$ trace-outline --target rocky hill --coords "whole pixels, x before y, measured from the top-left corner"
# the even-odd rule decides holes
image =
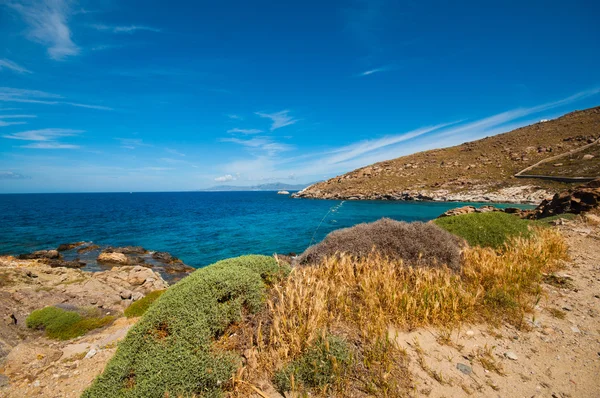
[[[600,106],[585,110],[572,112],[554,120],[541,122],[505,133],[452,147],[421,152],[374,164],[308,187],[293,196],[307,198],[340,199],[429,200],[539,203],[544,198],[568,187],[568,184],[536,179],[514,178],[515,173],[544,159],[568,152],[591,143],[600,138]],[[586,174],[600,176],[600,162],[589,162],[597,170],[586,170]]]

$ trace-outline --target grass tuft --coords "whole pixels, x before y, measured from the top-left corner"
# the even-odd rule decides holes
[[[94,329],[103,327],[109,324],[114,320],[113,316],[96,317],[94,316],[83,316],[77,312],[51,306],[31,312],[26,320],[26,324],[28,328],[45,330],[47,337],[60,340],[67,340],[81,336]]]
[[[490,212],[488,213],[473,213],[449,217],[439,218],[433,221],[438,226],[464,239],[472,246],[489,247],[499,249],[503,247],[511,238],[520,237],[526,238],[531,236],[530,221],[521,219],[513,215],[500,212]]]
[[[124,315],[128,318],[140,317],[147,311],[151,304],[163,294],[166,290],[157,290],[147,294],[146,296],[139,300],[134,302],[127,307],[124,312]]]

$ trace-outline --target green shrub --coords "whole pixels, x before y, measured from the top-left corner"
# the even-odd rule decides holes
[[[164,292],[166,290],[157,290],[152,292],[151,292],[141,299],[132,303],[125,309],[124,314],[127,318],[139,317],[143,315],[154,301],[160,297]]]
[[[220,396],[236,368],[242,364],[236,353],[216,349],[212,344],[231,323],[241,320],[244,311],[255,313],[261,309],[265,298],[266,287],[261,274],[273,279],[282,271],[273,257],[263,256],[244,256],[240,258],[222,261],[194,272],[170,288],[158,298],[120,344],[116,354],[107,365],[103,374],[84,392],[83,397],[131,397],[197,396],[207,397]]]
[[[437,266],[445,264],[456,271],[460,266],[460,254],[459,239],[433,224],[420,222],[406,223],[384,218],[372,223],[362,223],[349,228],[337,230],[327,235],[321,243],[309,247],[299,258],[299,264],[312,264],[319,263],[323,258],[330,257],[338,253],[345,253],[360,258],[367,257],[375,249],[384,256],[394,259],[401,259],[410,264]]]
[[[298,387],[311,388],[321,388],[329,384],[333,384],[344,374],[351,362],[351,353],[348,345],[342,338],[330,335],[325,338],[319,338],[312,347],[307,350],[301,357],[287,365],[275,374],[274,381],[275,385],[281,393],[293,390],[298,390]],[[292,377],[294,381],[292,386]]]
[[[32,312],[25,321],[28,328],[45,330],[47,337],[54,339],[66,340],[81,336],[94,329],[102,327],[110,323],[115,319],[111,316],[99,317],[84,317],[75,311],[71,311],[60,308],[50,306]]]
[[[529,237],[532,234],[529,228],[531,221],[521,219],[514,215],[508,214],[501,212],[490,212],[488,213],[473,213],[455,216],[439,218],[433,221],[440,227],[464,239],[472,246],[492,247],[497,249],[502,247],[509,238],[517,236]]]

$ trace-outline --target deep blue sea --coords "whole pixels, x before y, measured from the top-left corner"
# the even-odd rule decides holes
[[[150,250],[167,251],[194,267],[201,267],[225,258],[246,254],[300,253],[333,230],[385,217],[407,221],[426,221],[434,218],[448,209],[464,205],[465,203],[360,201],[339,201],[296,199],[273,192],[179,192],[175,193],[93,193],[67,194],[18,194],[0,195],[0,254],[18,254],[43,249],[56,248],[59,244],[80,241],[90,241],[100,245],[123,246],[127,245],[142,246]]]

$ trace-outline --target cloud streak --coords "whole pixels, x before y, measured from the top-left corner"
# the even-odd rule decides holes
[[[227,131],[229,133],[237,133],[250,135],[251,134],[256,134],[264,132],[262,131],[264,130],[256,129],[246,129],[234,128]]]
[[[294,149],[294,147],[290,145],[276,142],[270,137],[266,137],[258,136],[250,139],[230,138],[222,138],[220,142],[229,142],[241,145],[251,150],[260,151],[266,153],[270,156],[273,156],[279,153],[284,151],[288,151]]]
[[[58,138],[78,135],[79,134],[84,132],[84,130],[65,129],[57,128],[45,128],[47,129],[32,130],[11,134],[3,135],[4,138],[10,139],[32,141],[52,141]]]
[[[5,58],[4,59],[0,59],[0,70],[7,69],[20,74],[30,74],[33,73],[29,70],[21,66],[16,63]]]
[[[373,74],[378,73],[389,71],[390,71],[390,67],[389,66],[385,66],[383,67],[376,68],[369,70],[365,71],[359,74],[359,76],[368,76]]]
[[[106,106],[90,104],[86,104],[67,101],[60,95],[37,90],[20,89],[7,87],[0,87],[0,101],[5,102],[27,103],[51,105],[66,105],[70,106],[90,109],[111,111],[115,109]]]
[[[217,177],[214,180],[214,181],[219,182],[226,182],[238,180],[236,179],[238,178],[230,174],[228,174],[223,176]]]
[[[292,125],[298,122],[298,119],[295,119],[289,115],[290,111],[288,110],[284,110],[279,112],[274,113],[270,113],[256,112],[256,116],[257,115],[261,117],[270,119],[272,122],[270,129],[270,132],[286,126]]]
[[[15,0],[6,3],[9,7],[17,12],[28,26],[27,37],[31,40],[47,47],[48,56],[55,60],[63,60],[68,57],[77,55],[80,51],[79,47],[75,44],[71,38],[71,31],[68,25],[68,19],[71,13],[70,6],[71,2],[67,0]]]
[[[93,24],[89,26],[96,30],[103,31],[109,31],[113,33],[126,33],[131,34],[137,31],[161,32],[161,30],[156,28],[146,26],[138,25],[119,26],[115,26],[100,24]]]

